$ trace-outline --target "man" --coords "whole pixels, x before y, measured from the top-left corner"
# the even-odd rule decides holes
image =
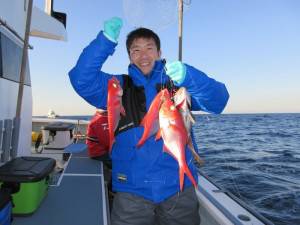
[[[98,109],[97,109],[94,115],[91,119],[89,124],[88,125],[87,130],[87,134],[86,143],[88,147],[88,154],[90,158],[95,159],[101,160],[105,160],[110,157],[109,156],[108,154],[109,150],[109,142],[108,125],[107,114],[106,110]]]
[[[105,180],[108,184],[108,188],[111,189],[111,168],[112,168],[110,155],[109,154],[109,140],[108,125],[108,121],[107,110],[97,109],[94,115],[91,119],[89,125],[88,123],[87,131],[87,135],[86,142],[88,150],[88,154],[91,159],[99,160],[103,162],[104,168],[104,174]]]
[[[166,87],[173,88],[174,84],[178,87],[184,87],[190,92],[192,99],[192,110],[201,110],[214,113],[221,113],[225,106],[229,97],[225,85],[210,78],[202,72],[188,65],[178,61],[165,64],[161,58],[160,41],[158,36],[151,30],[144,28],[140,28],[131,32],[127,37],[126,45],[129,56],[130,64],[128,68],[128,75],[115,76],[120,82],[124,92],[122,100],[127,116],[122,117],[115,133],[116,139],[112,149],[112,161],[113,167],[112,171],[113,189],[117,194],[115,195],[111,217],[112,225],[137,224],[145,225],[164,224],[197,225],[201,222],[198,213],[198,203],[194,188],[189,180],[185,175],[183,192],[180,192],[179,187],[178,163],[173,157],[163,151],[163,143],[161,139],[156,142],[154,136],[150,137],[140,148],[135,147],[144,132],[140,124],[152,101],[160,89]],[[83,51],[76,65],[69,73],[71,82],[76,92],[88,102],[98,108],[105,108],[107,99],[107,88],[108,80],[112,78],[112,74],[105,73],[101,69],[108,56],[113,54],[123,21],[119,18],[112,18],[104,23],[104,30],[99,33],[96,39],[91,42]],[[192,154],[186,148],[186,161],[195,179],[197,180],[196,169],[192,161]]]

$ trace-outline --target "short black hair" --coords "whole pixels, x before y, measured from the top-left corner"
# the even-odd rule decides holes
[[[127,35],[126,46],[128,54],[130,53],[129,51],[132,44],[135,39],[139,38],[152,39],[150,38],[154,39],[156,46],[158,51],[160,51],[160,39],[157,34],[153,31],[149,29],[141,27],[142,28],[138,28],[132,31]]]

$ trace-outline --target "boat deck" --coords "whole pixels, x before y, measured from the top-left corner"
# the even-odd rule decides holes
[[[51,225],[55,224],[72,225],[92,224],[95,225],[105,225],[109,223],[108,218],[109,213],[107,199],[102,162],[88,158],[86,151],[76,153],[72,153],[61,176],[60,176],[56,185],[50,185],[47,195],[36,212],[29,216],[21,217],[14,216],[12,225]]]

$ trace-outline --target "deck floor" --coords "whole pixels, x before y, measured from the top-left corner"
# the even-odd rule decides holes
[[[102,162],[95,160],[89,159],[85,151],[71,154],[71,156],[67,164],[65,169],[56,185],[52,185],[49,187],[48,194],[39,207],[32,215],[24,217],[14,216],[12,225],[64,225],[81,225],[85,224],[94,225],[104,225],[108,224],[108,210],[105,191],[103,168]]]

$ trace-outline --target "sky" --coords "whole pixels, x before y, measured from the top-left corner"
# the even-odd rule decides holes
[[[204,72],[209,76],[225,84],[230,94],[230,99],[223,113],[300,113],[300,1],[295,0],[184,0],[190,4],[184,14],[183,29],[183,62],[193,66]],[[67,24],[68,42],[63,42],[31,37],[29,41],[33,48],[29,53],[33,100],[33,115],[46,115],[51,108],[59,115],[90,115],[95,112],[95,108],[84,101],[73,89],[69,81],[68,73],[76,63],[81,52],[96,36],[103,27],[103,21],[115,16],[121,17],[124,23],[114,55],[109,57],[102,70],[109,73],[120,74],[126,74],[129,62],[125,44],[127,34],[136,27],[134,22],[141,21],[142,25],[150,22],[154,31],[161,37],[162,51],[162,57],[169,61],[178,60],[178,26],[176,18],[171,16],[178,12],[172,8],[166,8],[165,2],[174,0],[151,0],[156,3],[158,11],[153,8],[145,11],[144,18],[133,13],[143,9],[138,7],[138,2],[144,2],[148,0],[58,0],[54,1],[54,10],[67,13]],[[128,14],[123,3],[131,4],[135,1],[136,9]],[[44,0],[34,0],[34,6],[44,9]],[[129,18],[130,15],[137,15],[135,19]]]

